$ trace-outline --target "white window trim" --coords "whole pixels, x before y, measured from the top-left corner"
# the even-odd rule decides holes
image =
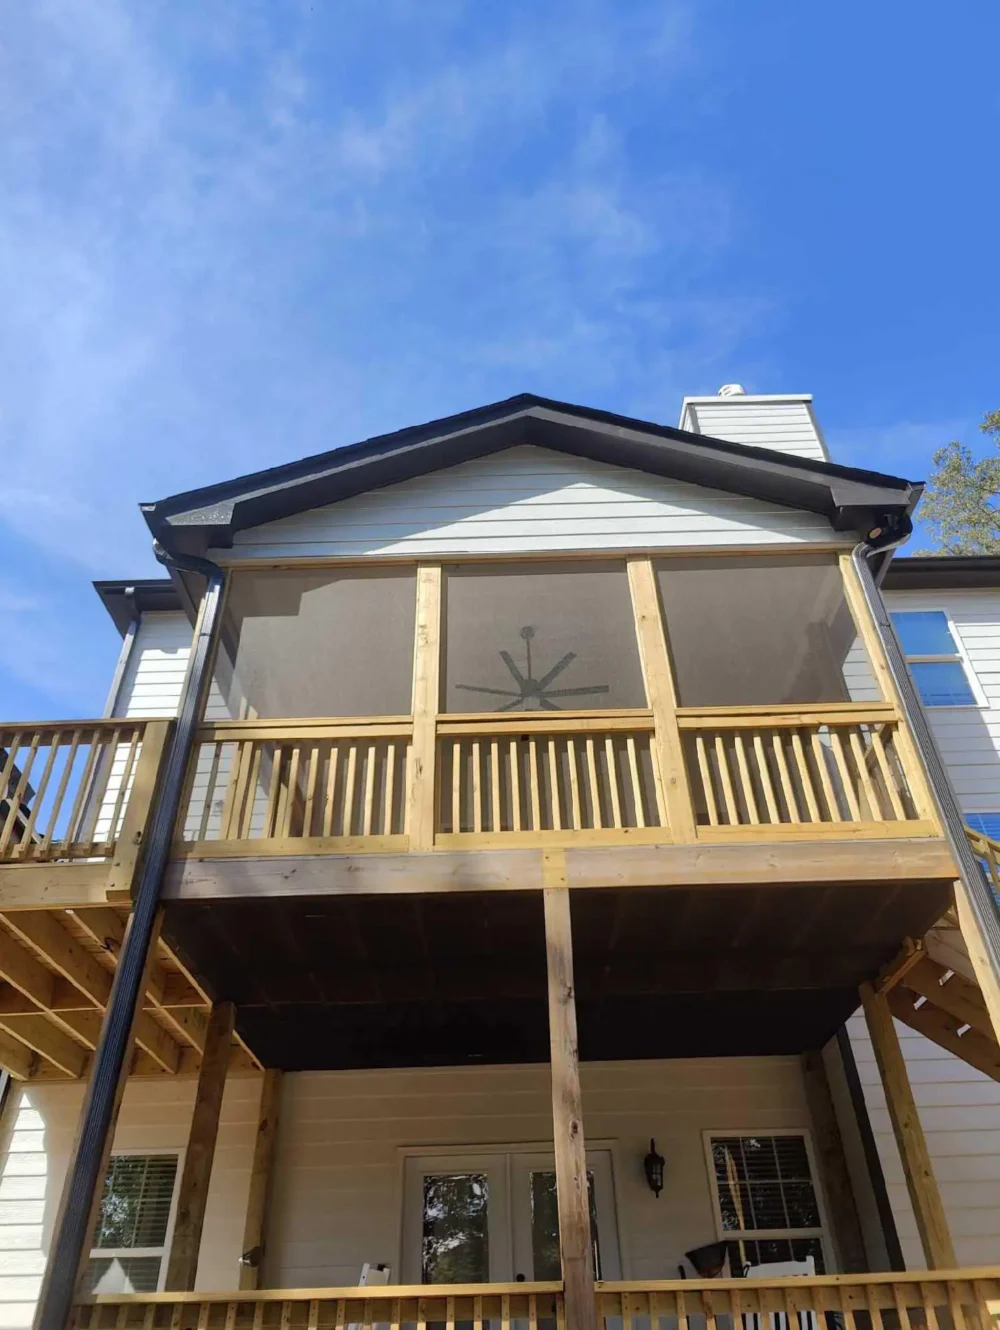
[[[167,1224],[162,1247],[148,1248],[133,1247],[121,1248],[90,1247],[87,1261],[103,1259],[160,1257],[160,1267],[157,1283],[157,1292],[164,1291],[168,1261],[176,1220],[180,1183],[183,1170],[185,1150],[178,1148],[143,1147],[145,1148],[113,1149],[108,1159],[108,1169],[114,1159],[128,1157],[175,1156],[177,1162]],[[102,1178],[102,1193],[104,1183]]]
[[[958,710],[989,709],[990,704],[970,659],[967,649],[950,610],[942,605],[931,606],[923,605],[919,608],[908,608],[902,605],[895,607],[889,604],[889,614],[939,613],[943,615],[954,647],[954,652],[946,654],[934,653],[907,653],[900,638],[900,646],[907,664],[916,663],[948,663],[957,661],[962,665],[967,682],[976,700],[972,703],[950,704],[928,704],[921,701],[926,710],[950,712]]]
[[[788,1240],[816,1238],[820,1243],[827,1275],[835,1272],[834,1245],[810,1129],[806,1127],[783,1128],[741,1126],[704,1129],[702,1134],[706,1165],[717,1237],[722,1242],[754,1241],[774,1238]],[[800,1229],[728,1229],[724,1227],[712,1152],[712,1138],[756,1136],[773,1138],[786,1136],[803,1138],[820,1217],[820,1226]]]

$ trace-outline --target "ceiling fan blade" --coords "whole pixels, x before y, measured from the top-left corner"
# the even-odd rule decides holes
[[[512,701],[502,705],[497,708],[497,712],[508,712],[517,709],[525,699],[521,696],[517,696]]]
[[[544,696],[540,696],[538,700],[540,709],[548,711],[559,711],[560,709],[556,704],[548,700],[548,698]]]
[[[566,688],[554,690],[546,690],[545,697],[565,697],[606,694],[611,690],[609,685],[595,685],[573,688]]]
[[[517,701],[521,700],[522,694],[511,690],[503,690],[494,688],[468,685],[462,684],[454,684],[455,690],[469,691],[497,696],[513,698]]]
[[[543,690],[576,658],[576,652],[569,652],[556,663],[538,682],[539,689]]]
[[[509,652],[502,650],[498,653],[514,679],[522,689],[526,680],[519,670]]]

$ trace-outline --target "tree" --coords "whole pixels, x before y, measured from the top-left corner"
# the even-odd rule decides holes
[[[939,552],[951,555],[1000,555],[1000,409],[985,415],[979,429],[991,439],[996,452],[976,461],[968,445],[953,441],[936,451],[932,459],[933,471],[919,514],[939,546]]]

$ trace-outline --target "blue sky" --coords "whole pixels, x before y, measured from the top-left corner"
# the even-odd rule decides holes
[[[118,645],[89,580],[156,573],[136,503],[526,390],[675,424],[682,396],[737,379],[753,392],[810,391],[836,458],[923,478],[934,446],[958,435],[979,446],[976,423],[1000,403],[997,232],[1000,9],[990,0],[950,6],[729,0],[336,0],[35,0],[6,8],[0,22],[0,690],[7,718],[95,714],[102,706]]]

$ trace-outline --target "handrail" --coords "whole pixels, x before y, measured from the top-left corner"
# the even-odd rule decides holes
[[[985,863],[994,893],[1000,898],[1000,842],[966,825],[966,834],[973,851],[978,858]]]

